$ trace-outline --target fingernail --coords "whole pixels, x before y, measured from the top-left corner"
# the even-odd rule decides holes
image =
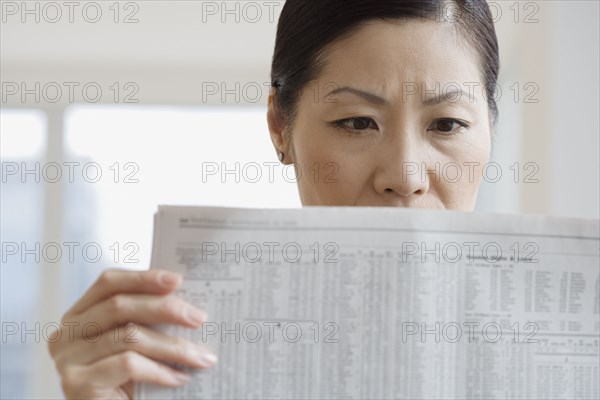
[[[181,279],[181,276],[166,272],[161,272],[159,276],[159,281],[161,285],[167,287],[171,287],[175,286],[179,284]]]
[[[207,318],[207,314],[202,310],[197,309],[193,307],[188,306],[186,309],[186,316],[187,320],[191,322],[192,324],[197,325],[203,323]]]
[[[171,374],[174,379],[179,383],[186,383],[189,381],[190,377],[189,375],[181,372],[175,371],[174,370]]]
[[[203,366],[207,367],[212,365],[216,363],[217,361],[217,357],[213,353],[207,352],[199,352],[197,358],[198,362]]]
[[[201,356],[201,360],[206,362],[207,364],[211,365],[216,363],[218,359],[216,355],[212,353],[205,353]]]

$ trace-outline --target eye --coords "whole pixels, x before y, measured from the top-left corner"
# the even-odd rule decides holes
[[[461,120],[450,118],[441,118],[443,119],[438,119],[432,122],[428,129],[429,130],[434,130],[446,134],[450,134],[450,135],[458,133],[463,128],[468,128],[469,124],[466,122]]]
[[[373,119],[369,117],[359,117],[355,118],[350,118],[336,121],[332,122],[333,126],[339,129],[343,129],[347,130],[349,134],[363,134],[363,132],[369,129],[378,129],[377,125]]]

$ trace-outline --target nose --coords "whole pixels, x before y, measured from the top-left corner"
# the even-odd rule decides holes
[[[384,145],[380,151],[380,156],[374,179],[374,187],[376,192],[385,198],[385,202],[400,202],[402,206],[406,206],[422,197],[429,191],[430,185],[427,151],[423,143],[417,138],[412,138],[408,135],[403,135]]]

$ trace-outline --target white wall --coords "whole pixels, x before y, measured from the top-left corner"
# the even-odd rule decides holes
[[[593,1],[573,1],[555,3],[553,28],[550,32],[549,39],[554,46],[549,58],[550,101],[548,109],[551,143],[549,150],[550,180],[549,203],[548,210],[551,214],[599,218],[600,168],[600,135],[599,120],[600,108],[599,95],[600,81],[599,42],[599,2]]]

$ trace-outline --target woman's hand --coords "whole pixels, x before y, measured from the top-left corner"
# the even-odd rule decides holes
[[[170,294],[181,284],[181,276],[169,271],[156,269],[140,272],[117,270],[105,270],[86,293],[63,315],[61,329],[50,335],[48,347],[62,380],[62,387],[67,399],[131,399],[133,395],[133,382],[144,382],[168,386],[177,386],[187,383],[189,376],[161,362],[173,362],[196,368],[206,368],[216,363],[216,356],[204,348],[187,341],[152,330],[145,325],[169,323],[197,329],[206,319],[206,313]]]

